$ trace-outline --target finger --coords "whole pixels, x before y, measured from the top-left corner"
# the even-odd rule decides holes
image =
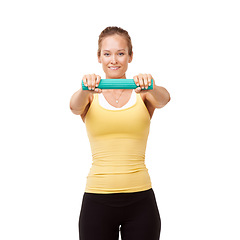
[[[85,74],[82,79],[85,86],[87,86],[87,79]]]
[[[94,91],[97,93],[102,93],[102,89],[97,88],[96,87]]]
[[[95,83],[96,79],[95,81],[96,77],[95,74],[91,74],[91,90],[94,90],[95,88]]]
[[[151,74],[148,74],[148,86],[152,85],[151,84],[152,77]]]
[[[139,77],[135,76],[133,78],[136,85],[139,86],[139,83],[138,78]]]
[[[94,73],[94,86],[93,86],[95,90],[97,83],[98,79],[98,75],[95,75]]]
[[[97,76],[96,85],[96,87],[98,87],[100,82],[101,78],[98,74]]]
[[[147,74],[144,74],[143,76],[144,88],[147,89],[148,87],[148,78]]]
[[[140,93],[141,91],[141,87],[137,87],[135,90],[136,93]]]
[[[144,89],[143,76],[144,75],[140,74],[138,75],[138,79],[141,89]]]
[[[88,88],[88,90],[91,90],[91,75],[89,74],[87,75],[86,76],[86,80]]]

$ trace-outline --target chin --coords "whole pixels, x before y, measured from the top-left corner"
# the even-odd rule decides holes
[[[107,78],[110,79],[115,79],[113,78],[118,79],[116,78],[120,79],[124,77],[123,76],[126,74],[124,73],[120,74],[118,73],[114,73],[116,74],[110,73],[112,74],[106,74]]]

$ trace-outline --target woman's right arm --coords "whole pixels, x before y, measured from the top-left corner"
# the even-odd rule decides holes
[[[84,111],[86,107],[89,103],[90,101],[90,97],[93,93],[90,91],[86,90],[82,90],[82,88],[80,89],[72,95],[70,102],[70,108],[73,113],[77,115],[81,115]]]
[[[100,82],[101,78],[99,75],[91,74],[87,75],[84,75],[83,77],[83,81],[86,87],[87,85],[89,89],[90,90],[82,90],[82,84],[81,87],[78,91],[73,94],[70,100],[70,108],[73,113],[77,115],[81,115],[84,111],[87,105],[89,104],[90,100],[90,99],[93,95],[93,93],[101,93],[102,91],[101,89],[97,88],[95,88],[96,84],[98,86]],[[94,91],[89,91],[92,90]]]

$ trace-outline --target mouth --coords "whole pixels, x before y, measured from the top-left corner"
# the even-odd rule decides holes
[[[108,67],[112,70],[117,70],[121,67]]]

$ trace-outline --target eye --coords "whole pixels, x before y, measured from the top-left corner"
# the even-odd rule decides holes
[[[109,54],[108,53],[104,53],[104,56],[109,56]]]
[[[123,53],[119,53],[119,55],[123,56],[125,54]]]

